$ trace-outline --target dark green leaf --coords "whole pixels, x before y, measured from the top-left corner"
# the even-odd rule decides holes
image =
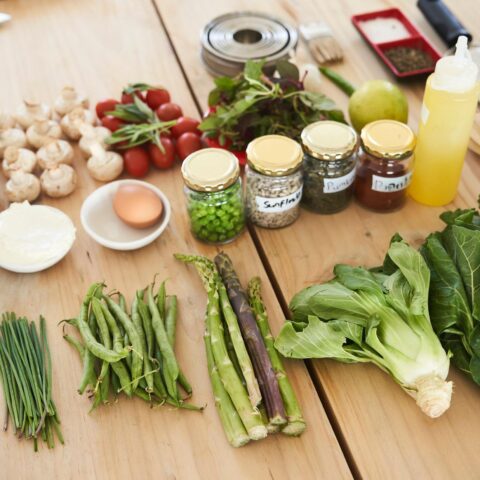
[[[472,350],[473,354],[479,357],[480,357],[480,323],[477,323],[476,327],[474,329],[470,335],[469,342],[469,344]]]
[[[466,351],[461,339],[458,336],[448,335],[442,338],[442,342],[446,350],[451,352],[452,356],[452,361],[455,366],[465,372],[470,374],[470,356],[467,351]]]
[[[445,249],[441,241],[441,237],[438,232],[429,236],[420,250],[426,261],[431,271],[429,307],[432,323],[435,331],[439,334],[443,332],[450,327],[457,325],[465,332],[470,332],[472,328],[472,321],[471,314],[466,294],[461,277],[455,266],[455,264]]]
[[[300,77],[299,72],[297,66],[287,60],[281,60],[276,63],[276,69],[279,74],[281,78],[294,80],[298,81]]]
[[[217,105],[220,101],[221,96],[221,92],[218,88],[214,89],[209,93],[208,100],[208,105],[211,107]]]
[[[442,235],[442,241],[447,251],[453,260],[458,271],[462,277],[463,283],[472,314],[475,319],[480,320],[480,231],[468,229],[454,225],[446,228]]]
[[[480,356],[473,356],[470,361],[470,365],[469,366],[471,375],[474,381],[479,385],[480,385]]]

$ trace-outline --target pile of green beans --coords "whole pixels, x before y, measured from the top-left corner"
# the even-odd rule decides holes
[[[34,450],[38,451],[38,439],[41,438],[50,448],[54,448],[54,434],[56,434],[60,442],[65,443],[60,429],[60,423],[55,404],[52,398],[52,366],[50,353],[47,340],[45,319],[40,317],[40,328],[38,334],[36,324],[28,321],[25,317],[19,318],[13,313],[4,313],[2,317],[2,322],[0,326],[0,375],[6,406],[6,413],[2,429],[7,430],[10,418],[15,432],[18,437],[31,438],[34,444]]]
[[[165,281],[154,295],[153,284],[136,292],[129,313],[125,297],[119,293],[108,295],[104,293],[106,285],[99,283],[92,284],[83,300],[79,316],[63,322],[76,328],[80,335],[80,339],[69,334],[64,330],[64,337],[78,352],[83,364],[83,372],[78,389],[79,394],[87,393],[93,399],[92,410],[102,404],[110,403],[111,393],[116,397],[122,393],[129,397],[136,396],[154,405],[166,404],[180,408],[195,410],[202,409],[185,401],[192,396],[192,388],[179,366],[174,352],[175,334],[177,318],[177,296],[166,296]]]

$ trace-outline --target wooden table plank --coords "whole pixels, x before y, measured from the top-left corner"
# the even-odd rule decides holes
[[[41,202],[60,208],[72,218],[77,228],[77,239],[70,254],[58,265],[44,272],[27,276],[0,271],[0,311],[12,310],[33,318],[41,312],[46,316],[54,366],[54,396],[62,421],[66,445],[48,452],[42,445],[40,453],[34,454],[31,442],[18,441],[11,431],[3,434],[0,444],[1,478],[33,479],[48,478],[93,479],[159,478],[164,479],[238,479],[351,478],[349,470],[312,383],[302,362],[290,362],[288,368],[305,413],[309,428],[302,437],[295,439],[279,436],[239,449],[230,448],[226,440],[215,409],[206,367],[202,335],[206,296],[194,270],[175,261],[172,256],[174,252],[197,252],[213,256],[217,249],[196,243],[189,232],[184,207],[181,175],[178,170],[151,173],[147,179],[162,189],[170,199],[173,211],[172,220],[164,234],[150,246],[135,252],[116,252],[101,247],[88,237],[80,226],[79,213],[81,202],[98,184],[90,179],[79,155],[74,162],[79,176],[79,188],[69,198],[54,200],[42,198]],[[1,107],[12,111],[25,95],[34,95],[51,103],[64,84],[73,84],[87,93],[93,103],[102,98],[120,95],[121,88],[129,82],[142,81],[165,85],[188,115],[196,115],[194,104],[152,4],[148,1],[104,0],[64,1],[42,0],[30,1],[2,3],[2,8],[13,15],[13,21],[0,29],[0,56],[2,60],[0,98]],[[81,367],[75,352],[63,341],[57,321],[76,315],[83,295],[91,282],[101,280],[131,296],[137,288],[148,283],[156,272],[169,279],[168,290],[179,295],[180,315],[177,343],[179,361],[194,386],[194,402],[208,405],[203,414],[164,408],[152,411],[142,401],[121,399],[118,405],[103,407],[89,415],[90,402],[76,393]],[[275,331],[283,323],[283,315],[249,235],[245,233],[239,240],[225,248],[234,261],[243,282],[257,273],[263,278],[267,303]]]
[[[331,361],[314,361],[314,370],[330,408],[332,417],[337,421],[345,443],[344,448],[350,452],[361,476],[368,479],[399,478],[471,479],[479,477],[480,459],[478,455],[480,419],[477,413],[480,403],[480,389],[452,367],[451,375],[455,386],[452,408],[441,418],[434,421],[425,417],[414,403],[391,379],[374,367],[344,365]],[[255,228],[263,258],[269,264],[285,302],[305,286],[328,279],[336,262],[374,266],[382,261],[390,237],[398,230],[413,245],[419,245],[426,234],[442,226],[438,216],[445,209],[424,207],[410,200],[404,209],[390,214],[376,214],[354,204],[338,215],[322,216],[303,211],[300,219],[293,226],[277,231]],[[157,4],[177,52],[200,104],[205,108],[207,95],[212,85],[199,58],[199,40],[191,32],[199,33],[204,24],[217,15],[236,10],[262,10],[297,23],[317,19],[325,19],[333,28],[345,51],[345,62],[334,67],[354,83],[358,84],[367,79],[383,77],[395,82],[393,77],[379,61],[351,24],[350,16],[357,13],[398,6],[421,28],[441,51],[446,49],[413,3],[405,0],[385,1],[380,0],[321,2],[313,0],[289,0],[273,1],[237,0],[229,2],[205,1],[180,5],[172,0],[158,0]],[[475,206],[480,184],[480,169],[478,159],[469,154],[459,193],[453,205],[447,208]],[[447,2],[475,36],[479,34],[480,11],[468,0]],[[409,99],[411,126],[416,129],[425,80],[414,79],[401,84]],[[345,109],[349,100],[325,79],[325,92]],[[304,48],[300,47],[300,54],[305,56]]]

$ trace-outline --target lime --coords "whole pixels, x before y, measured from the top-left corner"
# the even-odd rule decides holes
[[[387,81],[383,80],[371,80],[366,82],[351,95],[349,103],[349,112],[350,120],[353,126],[358,132],[367,124],[374,121],[382,119],[391,119],[406,123],[408,120],[408,104],[407,99],[403,92],[398,87]]]

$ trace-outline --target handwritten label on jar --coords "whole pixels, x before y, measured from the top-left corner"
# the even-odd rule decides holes
[[[269,213],[276,213],[283,212],[292,208],[298,205],[301,199],[302,195],[302,191],[303,187],[302,187],[290,195],[279,197],[269,197],[256,196],[255,199],[258,212]]]
[[[323,193],[334,193],[342,191],[348,188],[353,182],[355,178],[355,169],[354,169],[346,175],[336,178],[325,178],[323,186]]]
[[[409,184],[412,176],[412,172],[410,172],[405,175],[398,177],[383,177],[375,175],[372,176],[372,190],[380,192],[394,192],[402,190],[406,188]]]

